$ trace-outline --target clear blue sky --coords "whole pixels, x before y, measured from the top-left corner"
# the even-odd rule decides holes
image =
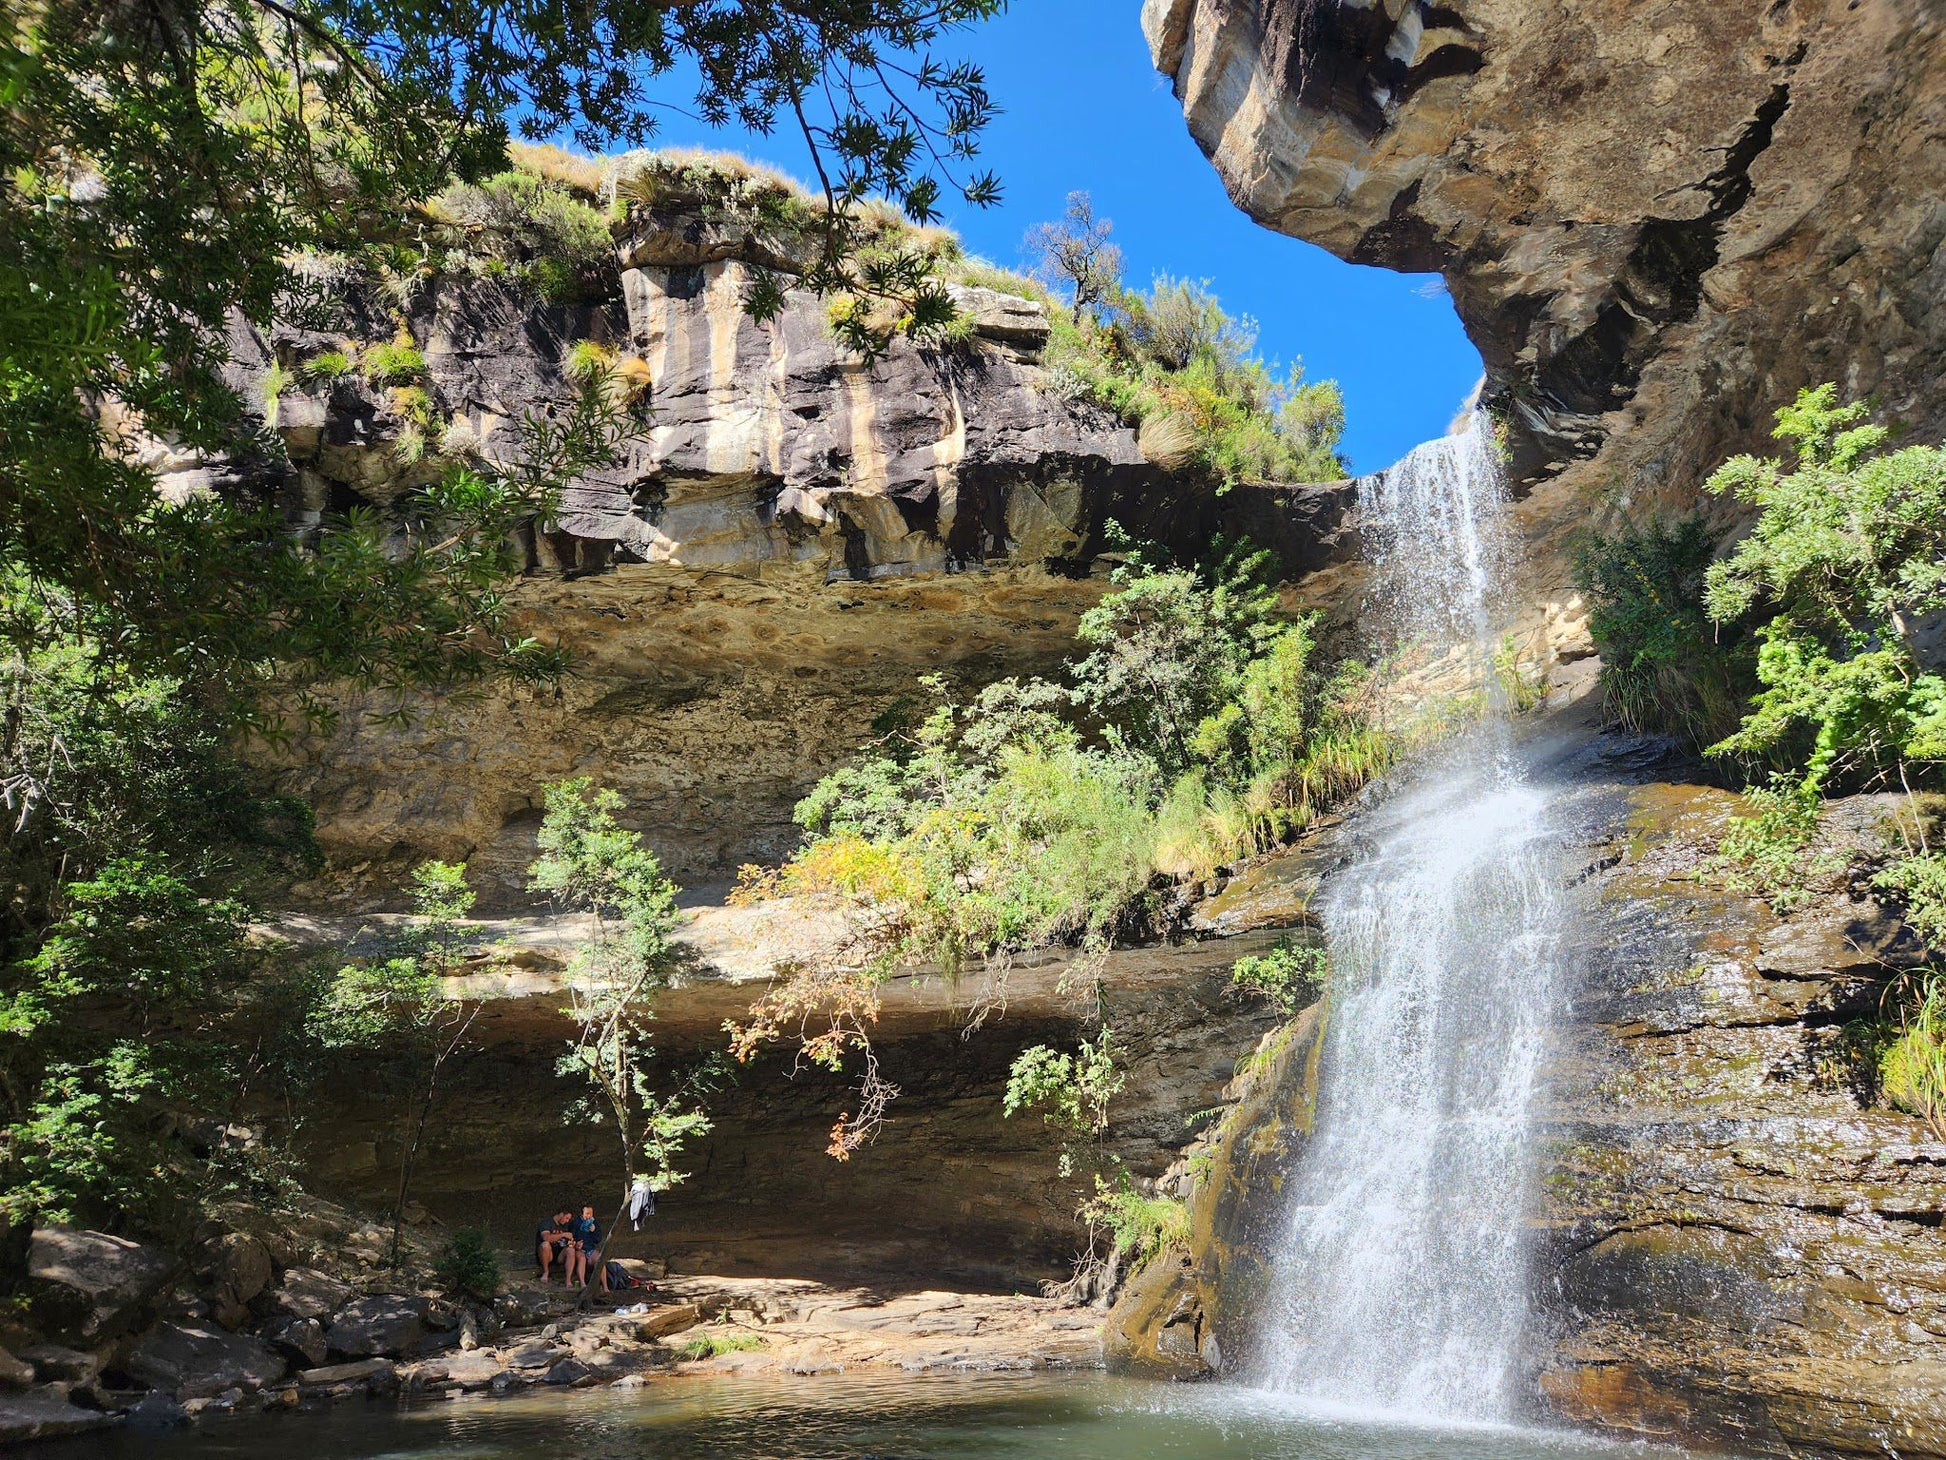
[[[1003,18],[950,37],[938,54],[978,60],[1002,113],[987,133],[982,162],[1001,176],[1003,203],[986,211],[959,206],[948,217],[972,251],[1006,265],[1019,265],[1021,238],[1033,223],[1059,216],[1069,190],[1090,191],[1098,214],[1112,219],[1131,283],[1146,285],[1157,272],[1209,280],[1230,311],[1256,317],[1262,354],[1284,364],[1301,357],[1309,378],[1336,377],[1347,403],[1346,452],[1359,472],[1382,468],[1422,439],[1441,434],[1482,370],[1437,277],[1402,275],[1344,264],[1317,247],[1260,228],[1234,207],[1191,137],[1167,82],[1153,70],[1140,29],[1138,0],[1016,0]],[[802,141],[781,131],[769,138],[712,129],[671,111],[659,142],[740,150],[803,177],[811,173]],[[672,101],[683,85],[673,77]]]

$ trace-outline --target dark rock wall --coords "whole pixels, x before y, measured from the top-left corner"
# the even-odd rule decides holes
[[[1489,395],[1509,417],[1536,566],[1536,606],[1567,595],[1563,538],[1590,517],[1692,509],[1707,471],[1732,451],[1765,447],[1772,413],[1802,386],[1832,379],[1931,436],[1946,426],[1940,367],[1946,359],[1946,214],[1937,202],[1946,176],[1945,6],[1934,0],[1784,0],[1780,3],[1464,0],[1147,0],[1143,17],[1157,65],[1173,79],[1190,127],[1242,208],[1261,221],[1359,262],[1442,273],[1489,370]]]
[[[1013,1057],[1036,1042],[1068,1049],[1097,1029],[1086,993],[1061,991],[1059,964],[1013,968],[1000,986],[972,976],[957,989],[940,978],[894,980],[873,1038],[883,1077],[899,1088],[878,1138],[841,1164],[824,1153],[834,1124],[855,1108],[854,1071],[840,1077],[770,1056],[718,1080],[704,1102],[716,1126],[677,1163],[689,1174],[642,1233],[622,1236],[622,1255],[666,1258],[677,1272],[886,1280],[1026,1291],[1069,1276],[1083,1239],[1074,1209],[1092,1187],[1087,1159],[1065,1180],[1056,1174],[1061,1141],[1036,1112],[1005,1118],[1001,1100]],[[481,1042],[448,1080],[416,1176],[415,1199],[445,1222],[484,1226],[508,1246],[517,1246],[555,1200],[596,1200],[605,1211],[620,1193],[619,1158],[609,1126],[563,1124],[562,1114],[578,1088],[554,1073],[568,1034],[558,988],[490,1001],[480,1019]],[[1230,961],[1275,937],[1263,935],[1114,953],[1102,975],[1103,1008],[1126,1055],[1127,1088],[1116,1100],[1105,1146],[1139,1178],[1159,1177],[1194,1140],[1207,1113],[1223,1105],[1236,1062],[1274,1021],[1263,1006],[1229,989]],[[333,1196],[382,1208],[396,1191],[401,1128],[378,1069],[348,1069],[317,1097],[302,1140],[312,1182]],[[706,975],[662,995],[655,1010],[656,1080],[666,1087],[724,1044],[723,1020],[743,1016],[759,987]],[[981,999],[1004,998],[974,1021]]]

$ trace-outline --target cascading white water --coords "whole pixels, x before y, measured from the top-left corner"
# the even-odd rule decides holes
[[[1528,1290],[1524,1229],[1534,1168],[1529,1116],[1556,994],[1563,901],[1550,851],[1549,794],[1519,773],[1503,721],[1494,715],[1422,759],[1365,822],[1370,850],[1328,882],[1319,907],[1331,958],[1331,991],[1316,1131],[1290,1187],[1287,1237],[1278,1255],[1257,1380],[1319,1404],[1451,1420],[1494,1421],[1514,1418]],[[1488,421],[1476,415],[1465,430],[1421,447],[1392,469],[1360,483],[1360,506],[1379,596],[1405,641],[1466,643],[1484,675],[1493,602],[1507,558],[1501,529],[1505,495]]]

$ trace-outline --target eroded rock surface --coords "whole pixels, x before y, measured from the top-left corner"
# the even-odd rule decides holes
[[[1945,425],[1946,218],[1936,202],[1946,179],[1946,68],[1939,63],[1946,9],[1928,0],[1799,0],[1778,4],[1596,0],[1556,7],[1506,0],[1147,0],[1142,15],[1157,66],[1173,79],[1190,128],[1239,205],[1260,221],[1358,262],[1442,274],[1489,371],[1489,391],[1513,424],[1517,474],[1531,491],[1520,510],[1536,554],[1535,608],[1567,596],[1563,537],[1590,515],[1693,508],[1703,476],[1731,451],[1767,446],[1771,412],[1803,386],[1833,379],[1928,434]]]
[[[1890,981],[1921,960],[1912,935],[1843,870],[1850,847],[1870,842],[1888,807],[1870,797],[1843,803],[1827,819],[1823,854],[1833,858],[1807,907],[1781,918],[1711,873],[1708,857],[1734,798],[1705,788],[1653,784],[1632,792],[1617,864],[1600,878],[1588,966],[1597,971],[1580,1004],[1579,1034],[1559,1069],[1548,1221],[1559,1327],[1542,1389],[1569,1416],[1641,1434],[1683,1433],[1759,1453],[1946,1455],[1946,1148],[1916,1119],[1874,1106],[1848,1024],[1877,1013]]]
[[[1884,852],[1889,797],[1837,802],[1807,857],[1804,905],[1784,917],[1726,875],[1715,851],[1737,798],[1707,786],[1654,778],[1654,748],[1607,736],[1575,749],[1572,736],[1550,771],[1565,781],[1560,879],[1581,891],[1569,955],[1578,983],[1548,1071],[1536,1271],[1538,1326],[1532,1337],[1534,1411],[1623,1433],[1772,1456],[1879,1455],[1934,1460],[1946,1445],[1946,1148],[1922,1122],[1877,1103],[1855,1021],[1878,1014],[1891,982],[1925,959],[1910,931],[1870,894],[1868,865]],[[1209,1137],[1192,1198],[1192,1243],[1136,1274],[1105,1327],[1111,1363],[1185,1377],[1238,1373],[1278,1310],[1264,1302],[1263,1274],[1285,1220],[1280,1194],[1301,1152],[1315,1106],[1314,1026],[1300,1021],[1274,1059],[1260,1060],[1232,1115]],[[1283,876],[1261,869],[1251,885],[1308,885],[1319,863],[1311,848]]]
[[[557,308],[492,279],[444,283],[420,292],[406,311],[343,284],[337,331],[279,330],[232,340],[244,398],[263,399],[273,360],[285,367],[274,416],[288,463],[248,465],[276,480],[297,526],[362,503],[384,507],[441,470],[439,439],[490,455],[512,449],[514,421],[570,399],[572,350],[589,341],[636,365],[648,381],[640,429],[616,467],[570,485],[557,518],[525,536],[530,579],[515,595],[526,626],[573,651],[576,671],[557,694],[496,693],[429,706],[401,727],[386,704],[351,698],[331,735],[298,737],[280,757],[293,788],[314,804],[336,875],[320,896],[391,890],[416,858],[470,858],[489,900],[519,901],[543,781],[590,773],[622,792],[668,866],[686,876],[720,876],[793,845],[792,803],[870,736],[872,720],[937,671],[962,689],[1059,667],[1079,615],[1103,593],[1105,523],[1184,548],[1245,531],[1297,574],[1345,556],[1353,542],[1348,485],[1244,485],[1219,498],[1206,482],[1173,476],[1143,459],[1134,432],[1103,409],[1063,393],[1038,363],[1047,328],[1040,304],[979,288],[959,291],[974,336],[952,350],[919,349],[902,337],[872,366],[846,356],[830,334],[823,300],[792,290],[779,317],[760,324],[743,311],[752,268],[771,257],[764,239],[697,218],[640,218],[618,240],[619,290],[613,299]],[[386,339],[400,330],[424,355],[423,391],[448,433],[411,425],[412,392],[350,376],[325,384],[304,374],[303,363],[347,339]],[[242,469],[162,453],[166,490],[181,492]],[[432,440],[416,460],[398,448],[414,431]]]

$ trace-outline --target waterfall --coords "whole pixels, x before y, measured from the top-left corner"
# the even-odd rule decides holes
[[[1365,820],[1359,859],[1326,883],[1318,907],[1332,960],[1317,1125],[1288,1190],[1288,1229],[1277,1255],[1256,1381],[1321,1405],[1461,1421],[1501,1421],[1516,1417],[1529,1289],[1524,1221],[1535,1176],[1530,1112],[1556,993],[1563,897],[1553,856],[1548,793],[1520,773],[1504,720],[1494,715],[1421,758]],[[1468,429],[1421,447],[1391,470],[1360,482],[1361,519],[1373,562],[1375,596],[1405,641],[1464,643],[1485,671],[1492,609],[1510,562],[1502,529],[1505,493],[1488,421],[1475,415]]]

